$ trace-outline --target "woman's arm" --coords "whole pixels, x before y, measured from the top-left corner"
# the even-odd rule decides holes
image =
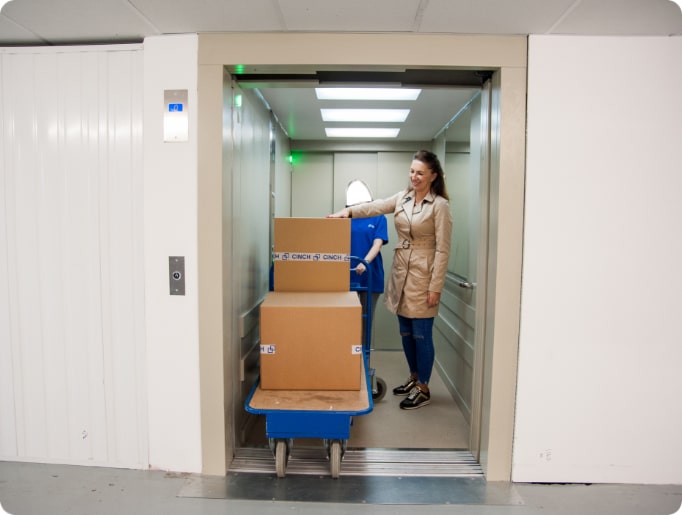
[[[349,208],[344,208],[334,213],[327,215],[326,218],[351,218],[351,212]]]
[[[452,226],[452,219],[448,202],[444,199],[439,197],[438,201],[434,203],[434,220],[436,243],[435,254],[432,273],[428,291],[434,293],[438,293],[438,298],[444,286],[448,265],[450,250]]]
[[[403,198],[404,191],[385,199],[380,199],[347,207],[327,216],[327,218],[365,218],[385,214],[393,213],[397,204],[398,200]]]

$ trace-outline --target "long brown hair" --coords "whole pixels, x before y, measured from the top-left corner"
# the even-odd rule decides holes
[[[427,150],[420,150],[414,154],[413,159],[421,162],[427,165],[432,172],[438,175],[431,185],[431,190],[438,195],[448,200],[449,198],[446,187],[444,173],[440,162],[436,154]]]

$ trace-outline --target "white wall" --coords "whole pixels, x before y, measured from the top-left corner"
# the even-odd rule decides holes
[[[189,472],[201,472],[201,426],[200,417],[197,261],[197,215],[198,209],[197,186],[197,35],[147,37],[144,44],[145,77],[144,84],[144,196],[145,280],[149,413],[149,462],[152,467]],[[188,89],[189,138],[187,142],[163,143],[164,92],[169,90]],[[169,295],[168,256],[185,256],[186,295]]]
[[[140,45],[0,49],[0,351],[0,459],[142,468],[147,466],[147,425],[142,212],[142,101],[143,59]]]
[[[35,64],[8,65],[7,56],[20,50],[2,49],[1,209],[0,248],[0,308],[0,458],[152,467],[201,472],[196,266],[197,214],[196,85],[196,36],[165,36],[144,41],[144,166],[121,149],[141,135],[140,81],[120,82],[141,72],[138,54],[131,62],[85,57],[79,67],[89,78],[75,76],[72,66],[60,69],[57,49],[36,49]],[[682,413],[676,394],[682,390],[678,369],[682,358],[678,331],[681,247],[677,224],[681,217],[678,149],[682,109],[677,87],[682,80],[680,38],[582,38],[537,36],[530,41],[527,195],[522,322],[513,474],[516,481],[682,482],[679,462]],[[190,143],[162,143],[163,89],[189,89]],[[83,189],[74,197],[53,198],[54,186],[38,196],[31,193],[56,184],[62,193],[74,194],[66,175],[12,175],[15,170],[52,170],[101,170],[89,186],[103,186],[103,181],[127,180],[100,190],[91,205]],[[90,97],[95,104],[79,111],[98,128],[62,155],[50,146],[68,142],[84,127],[66,106]],[[182,297],[168,295],[168,258],[171,254],[186,256],[187,294]],[[35,124],[45,141],[28,144],[37,112],[47,113],[60,80],[74,87],[58,95],[61,111],[54,124]],[[144,169],[144,280],[134,262],[141,262],[139,198],[109,197],[133,190]],[[85,280],[74,262],[102,251],[100,287]],[[106,357],[104,370],[88,369],[88,378],[105,389],[82,391],[84,356],[93,364]],[[54,400],[84,409],[69,421],[55,415]],[[96,251],[88,227],[98,218],[104,246]],[[32,66],[48,67],[55,79],[35,82]],[[97,164],[90,163],[87,142],[98,136]],[[149,409],[148,456],[144,416],[145,375]],[[75,238],[61,223],[65,219],[82,229]],[[73,324],[84,311],[94,326]],[[92,409],[94,424],[82,425],[87,409]],[[35,110],[25,101],[38,98],[45,102]],[[46,349],[45,359],[30,358]],[[146,307],[140,308],[142,283]],[[87,88],[97,74],[96,89]],[[90,345],[103,337],[102,348]],[[144,321],[134,313],[144,308]]]
[[[521,330],[513,474],[514,481],[665,483],[682,483],[682,403],[679,396],[682,391],[680,317],[682,313],[682,238],[680,234],[682,180],[680,155],[682,108],[682,38],[641,38],[536,36],[529,38],[527,178]]]
[[[196,84],[197,70],[197,36],[170,36],[149,39],[141,46],[2,49],[0,73],[2,95],[0,211],[0,324],[0,459],[165,469],[195,472],[202,470],[198,357]],[[163,89],[189,90],[190,136],[188,143],[163,143]],[[168,256],[186,256],[186,296],[169,296]]]

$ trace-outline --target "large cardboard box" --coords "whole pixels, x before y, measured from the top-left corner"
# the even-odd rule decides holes
[[[308,291],[350,291],[350,219],[282,218],[275,218],[274,224],[274,291]]]
[[[356,292],[269,292],[260,308],[261,352],[261,388],[283,390],[359,390],[361,386],[361,367],[363,356],[361,329],[362,309]]]

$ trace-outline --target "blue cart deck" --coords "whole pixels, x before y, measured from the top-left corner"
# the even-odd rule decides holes
[[[263,390],[258,382],[246,402],[246,409],[251,412],[261,414],[276,411],[290,411],[299,412],[304,411],[327,412],[333,412],[356,415],[367,413],[372,409],[371,397],[368,393],[368,383],[364,363],[361,371],[362,377],[360,390],[346,391],[300,390]]]

